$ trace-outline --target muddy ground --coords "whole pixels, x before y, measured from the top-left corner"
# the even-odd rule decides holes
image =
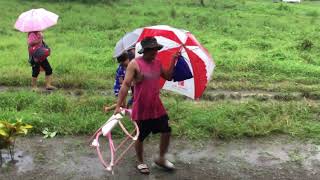
[[[245,139],[228,141],[215,140],[201,141],[192,141],[177,139],[173,139],[168,156],[175,163],[177,170],[173,172],[167,172],[151,164],[152,160],[158,151],[158,137],[151,137],[146,141],[145,154],[146,161],[152,170],[150,175],[140,175],[135,168],[135,156],[132,148],[126,156],[115,169],[113,175],[104,169],[97,157],[95,150],[88,146],[88,137],[67,137],[56,137],[52,139],[45,139],[38,137],[19,138],[17,141],[16,154],[16,162],[9,162],[9,157],[6,151],[2,151],[5,162],[0,169],[0,179],[13,180],[19,179],[23,180],[34,179],[117,179],[177,179],[186,180],[197,179],[201,180],[212,179],[247,179],[320,179],[320,146],[311,143],[293,139],[286,136],[274,136],[266,138]]]
[[[147,176],[139,174],[135,168],[135,155],[133,149],[127,154],[120,164],[115,167],[114,175],[105,170],[98,160],[95,150],[90,147],[88,142],[89,136],[73,137],[69,136],[63,137],[56,137],[52,139],[44,139],[40,136],[24,138],[18,138],[15,157],[16,161],[11,163],[8,153],[2,149],[4,162],[0,170],[0,180],[14,180],[19,179],[23,180],[34,179],[70,179],[74,180],[83,179],[143,179],[170,179],[194,180],[221,179],[225,179],[229,180],[238,179],[248,180],[253,179],[294,179],[320,179],[320,146],[312,143],[294,139],[290,137],[281,135],[277,135],[269,137],[224,141],[215,139],[204,141],[193,141],[173,138],[168,158],[175,163],[177,170],[173,172],[166,172],[159,168],[152,165],[152,160],[158,151],[158,137],[151,137],[146,141],[145,154],[146,161],[151,169],[151,174]],[[204,99],[211,100],[215,100],[232,99],[237,100],[249,98],[261,100],[275,99],[276,100],[299,100],[303,99],[320,100],[319,94],[293,93],[284,93],[257,91],[241,91],[237,92],[229,91],[220,91],[216,90],[206,92]],[[83,90],[70,90],[70,95],[78,96],[82,94]],[[6,91],[17,90],[17,88],[11,88],[0,86],[0,92]],[[106,92],[100,92],[105,95]]]
[[[316,101],[320,100],[320,93],[302,92],[277,92],[257,90],[242,90],[238,91],[220,90],[210,90],[206,90],[203,95],[201,99],[204,100],[214,101],[221,100],[235,100],[254,99],[262,101],[269,100],[289,101],[294,100],[316,100]],[[74,96],[81,96],[88,91],[84,89],[67,89],[61,88],[59,90],[69,95]],[[0,84],[0,92],[7,92],[23,90],[30,90],[30,87],[24,87],[2,86]],[[104,96],[113,96],[113,91],[107,90],[96,90],[95,92]],[[54,91],[48,91],[39,86],[38,93],[50,94]],[[161,93],[169,93],[171,92],[165,91]],[[184,97],[188,100],[190,98]]]

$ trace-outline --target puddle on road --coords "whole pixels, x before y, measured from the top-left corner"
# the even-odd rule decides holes
[[[176,164],[177,170],[173,173],[168,173],[160,170],[152,166],[152,159],[158,151],[158,140],[153,139],[146,142],[145,153],[147,163],[151,169],[152,174],[147,178],[156,179],[193,179],[218,178],[239,179],[274,178],[289,178],[296,179],[299,177],[310,178],[320,178],[319,174],[320,170],[320,150],[318,145],[303,143],[293,140],[289,140],[285,137],[277,137],[275,141],[274,138],[245,139],[226,142],[217,140],[209,142],[193,142],[175,139],[172,141],[168,158]],[[16,162],[10,163],[10,156],[3,150],[4,163],[0,171],[0,180],[1,175],[23,177],[28,173],[39,179],[52,175],[59,177],[70,179],[77,179],[87,177],[93,179],[107,178],[126,179],[129,177],[140,179],[146,178],[138,173],[135,168],[135,154],[132,148],[125,158],[115,169],[114,176],[104,170],[97,157],[95,150],[88,146],[88,137],[71,137],[48,139],[44,140],[40,137],[18,138],[15,156]]]

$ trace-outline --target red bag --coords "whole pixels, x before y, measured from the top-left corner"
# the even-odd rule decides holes
[[[49,55],[50,57],[50,48],[47,48],[42,46],[38,47],[40,46],[32,46],[34,47],[30,47],[29,50],[30,55],[33,57],[34,61],[38,63],[44,61]]]

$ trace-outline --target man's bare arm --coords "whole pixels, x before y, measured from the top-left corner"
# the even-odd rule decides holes
[[[137,67],[135,62],[134,60],[129,63],[129,64],[126,71],[125,77],[121,86],[121,90],[120,88],[117,104],[115,111],[115,114],[120,112],[120,107],[125,99],[128,93],[128,89],[129,90],[134,79],[135,74],[136,70],[136,66]]]

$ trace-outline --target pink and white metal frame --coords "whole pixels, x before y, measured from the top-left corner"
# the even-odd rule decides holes
[[[104,125],[99,128],[90,139],[91,145],[91,147],[93,147],[96,149],[98,157],[100,161],[107,171],[113,171],[113,167],[120,161],[129,149],[133,146],[139,135],[139,130],[138,126],[135,121],[132,121],[134,125],[135,129],[132,133],[129,133],[127,129],[124,126],[121,121],[124,115],[131,115],[131,110],[129,109],[123,109],[125,108],[121,109],[121,114],[112,115],[107,121]],[[118,123],[120,127],[126,135],[126,137],[116,148],[115,146],[112,139],[112,133],[111,135],[112,130]],[[100,149],[99,139],[101,135],[107,138],[109,143],[110,155],[110,162],[108,163],[104,159],[102,155],[102,153]],[[129,146],[125,148],[120,155],[116,157],[116,154],[119,150],[130,138],[132,141],[129,145]]]

